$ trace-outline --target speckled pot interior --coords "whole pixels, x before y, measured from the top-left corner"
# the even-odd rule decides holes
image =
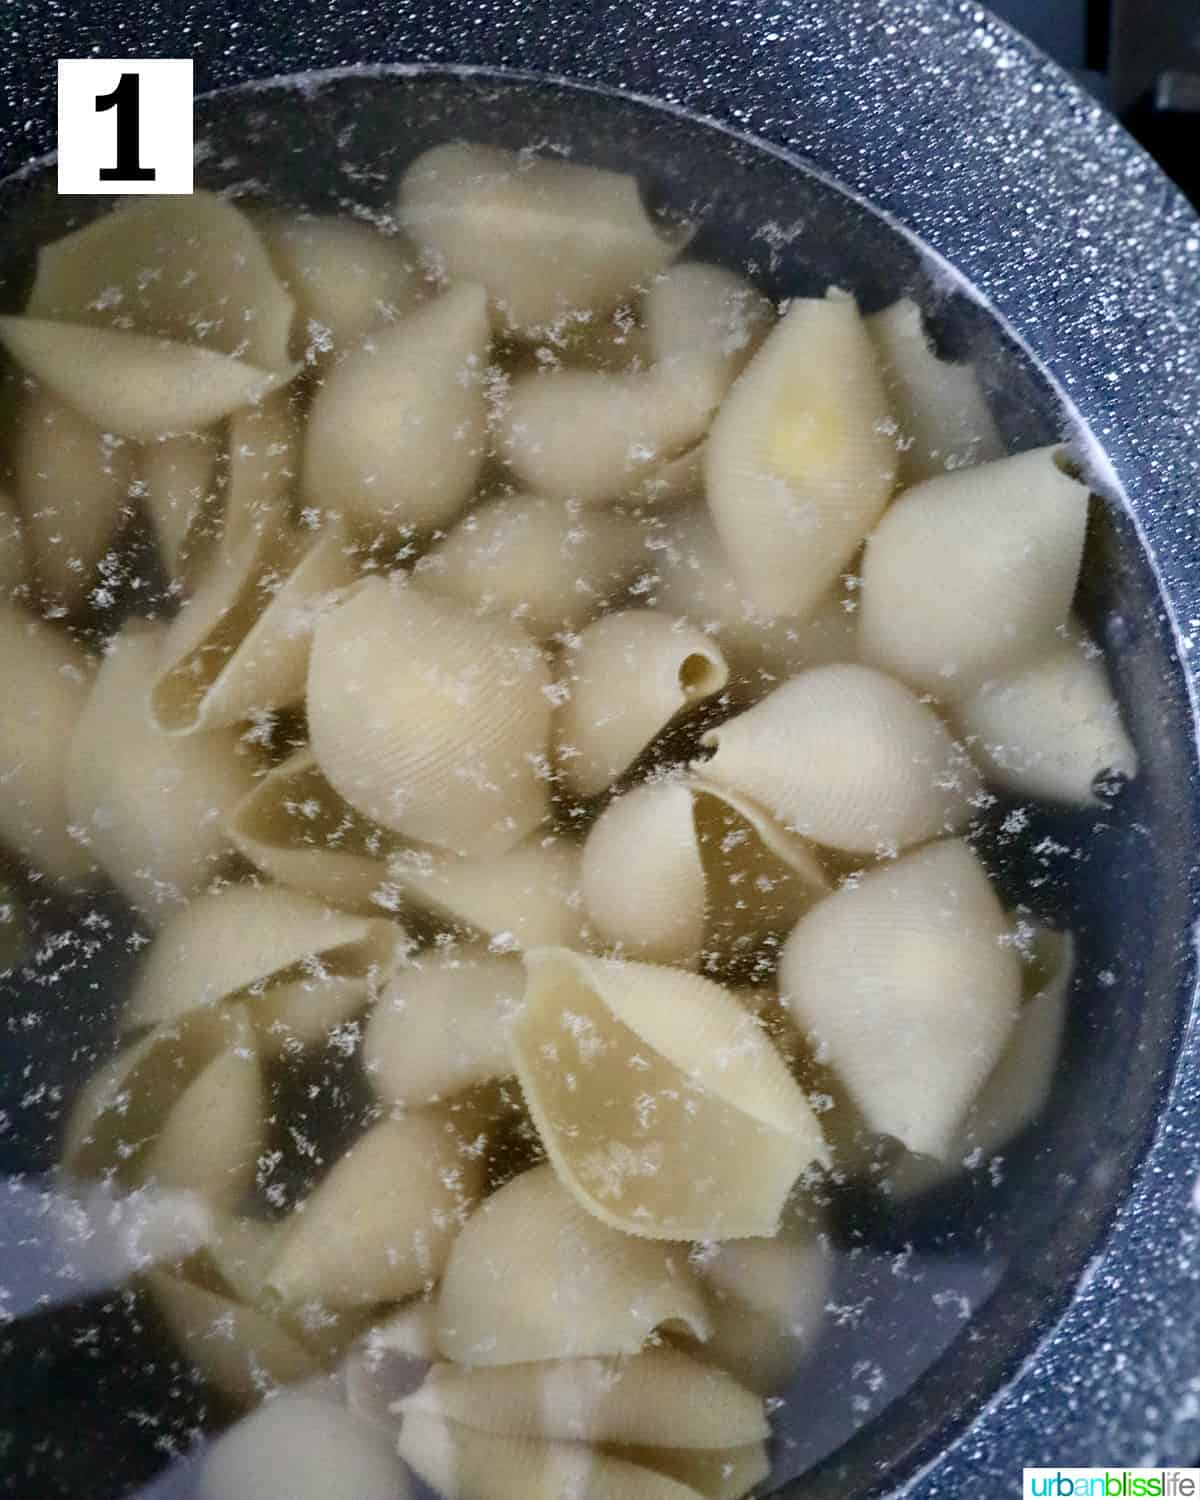
[[[1198,763],[1187,653],[1200,620],[1195,506],[1200,500],[1200,224],[1131,141],[1055,69],[974,6],[881,0],[799,0],[786,4],[497,6],[451,2],[365,16],[309,2],[281,14],[232,6],[149,6],[133,21],[95,5],[16,4],[27,21],[0,72],[8,112],[0,134],[5,166],[18,168],[49,143],[48,60],[60,55],[195,55],[201,89],[326,67],[332,75],[211,97],[199,109],[200,181],[324,210],[385,211],[399,170],[426,145],[457,135],[519,145],[549,140],[599,164],[637,168],[663,210],[700,217],[699,252],[748,266],[776,296],[847,284],[872,308],[903,292],[921,300],[945,352],[977,361],[1007,438],[1020,447],[1067,437],[1106,496],[1089,537],[1083,612],[1107,650],[1144,769],[1110,815],[1040,813],[1014,837],[1010,804],[994,809],[985,837],[1016,903],[1080,932],[1082,957],[1068,1047],[1046,1119],[1011,1151],[1001,1173],[898,1212],[846,1201],[839,1211],[843,1248],[871,1253],[872,1274],[847,1255],[834,1300],[849,1309],[874,1298],[870,1274],[925,1277],[902,1320],[869,1326],[884,1385],[856,1373],[854,1336],[835,1331],[812,1390],[839,1370],[854,1419],[836,1438],[791,1422],[778,1473],[806,1475],[780,1494],[849,1497],[908,1485],[913,1494],[970,1497],[1017,1485],[1022,1464],[1190,1462],[1200,1448],[1200,1047],[1194,998]],[[0,1427],[19,1434],[0,1493],[119,1495],[149,1477],[206,1411],[204,1392],[155,1379],[156,1334],[138,1306],[110,1297],[86,1309],[107,1333],[95,1360],[77,1359],[72,1309],[16,1321],[0,1349]],[[88,1068],[87,1047],[104,1031],[125,960],[119,915],[92,955],[54,990],[9,997],[0,1065],[0,1169],[31,1181],[54,1165],[57,1102]],[[97,208],[55,196],[52,177],[33,169],[0,186],[0,301],[19,307],[35,245]],[[37,1237],[0,1225],[0,1281],[39,1254]],[[34,1007],[52,1019],[32,1029],[16,1019]]]

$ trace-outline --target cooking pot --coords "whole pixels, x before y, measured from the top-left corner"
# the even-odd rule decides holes
[[[1200,1452],[1200,1023],[1196,995],[1200,789],[1190,655],[1200,620],[1200,221],[1121,127],[1035,49],[975,5],[949,0],[650,0],[579,3],[413,0],[364,9],[330,0],[267,6],[146,0],[139,6],[11,0],[0,72],[0,243],[3,310],[19,307],[35,245],[95,210],[82,200],[59,199],[39,157],[52,146],[56,56],[194,56],[201,180],[321,208],[386,203],[399,168],[426,145],[453,135],[519,145],[552,140],[599,164],[635,165],[666,212],[700,213],[700,251],[749,258],[775,295],[848,284],[872,307],[903,291],[920,297],[944,351],[976,360],[1005,434],[1017,447],[1068,436],[1106,500],[1089,539],[1082,610],[1109,657],[1144,769],[1106,814],[1036,814],[1017,840],[1001,803],[985,837],[1005,868],[1009,898],[1080,931],[1082,959],[1066,1053],[1046,1117],[1007,1153],[1002,1170],[899,1210],[863,1201],[838,1210],[850,1281],[837,1290],[832,1344],[809,1377],[814,1411],[820,1389],[838,1381],[848,1419],[831,1440],[792,1418],[781,1496],[976,1496],[1013,1491],[1024,1465],[1187,1464]],[[203,1391],[171,1358],[135,1295],[93,1288],[66,1302],[40,1188],[56,1157],[61,1104],[88,1070],[128,960],[122,914],[99,903],[64,909],[45,903],[33,976],[10,985],[0,1015],[0,1170],[10,1176],[9,1209],[0,1220],[0,1273],[11,1321],[0,1333],[0,1494],[89,1497],[135,1493],[213,1411]],[[888,1285],[908,1280],[903,1320],[875,1322]],[[278,89],[262,81],[300,72],[305,79]]]

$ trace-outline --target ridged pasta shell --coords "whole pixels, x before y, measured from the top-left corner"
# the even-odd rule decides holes
[[[874,669],[854,664],[837,664],[812,669],[784,684],[744,713],[705,734],[702,743],[717,753],[699,768],[706,780],[735,789],[766,807],[790,829],[821,844],[855,853],[891,852],[963,827],[980,790],[980,779],[966,751],[954,741],[937,715],[904,686]]]
[[[331,785],[359,812],[397,833],[466,855],[498,854],[516,844],[542,821],[550,805],[542,767],[550,730],[549,672],[539,649],[520,628],[506,622],[481,620],[463,605],[416,587],[370,578],[316,626],[310,662],[307,703],[312,751]]]
[[[225,199],[205,190],[188,195],[146,197],[128,201],[78,231],[46,245],[39,252],[36,278],[26,309],[28,316],[121,330],[199,345],[276,371],[288,367],[287,347],[294,305],[274,273],[260,238],[248,219]]]
[[[505,614],[542,640],[562,631],[578,631],[631,582],[640,560],[644,560],[642,533],[637,524],[609,511],[582,512],[579,507],[532,495],[490,501],[470,513],[420,560],[416,571],[432,588],[474,607],[481,614]]]
[[[636,1354],[660,1327],[674,1328],[703,1341],[710,1330],[709,1313],[683,1247],[668,1247],[620,1233],[590,1214],[560,1185],[551,1166],[529,1169],[495,1192],[469,1219],[452,1248],[437,1300],[437,1336],[441,1355],[462,1365],[487,1366],[608,1355]]]
[[[714,422],[706,448],[706,490],[711,514],[741,591],[766,614],[805,615],[833,583],[882,512],[893,490],[898,460],[888,404],[870,340],[852,298],[795,299],[727,396]]]
[[[399,1422],[390,1409],[394,1402],[409,1394],[421,1384],[431,1364],[439,1358],[436,1342],[434,1302],[419,1297],[410,1302],[395,1316],[369,1329],[353,1348],[341,1367],[341,1375],[350,1409],[360,1416],[386,1429],[394,1441]]]
[[[297,751],[256,782],[229,814],[226,825],[231,841],[239,852],[272,880],[337,907],[377,913],[389,877],[385,857],[395,838],[360,816],[332,790],[307,747]]]
[[[201,1011],[160,1026],[127,1045],[94,1073],[71,1107],[64,1132],[62,1163],[67,1173],[88,1179],[116,1174],[127,1185],[136,1179],[140,1161],[157,1135],[167,1114],[194,1078],[216,1058],[228,1050],[240,1027],[238,1013]]]
[[[513,1027],[513,1054],[526,1103],[560,1181],[590,1213],[626,1233],[661,1239],[723,1239],[774,1234],[784,1201],[796,1180],[813,1163],[827,1160],[817,1119],[769,1040],[729,992],[709,980],[675,969],[592,958],[559,949],[544,949],[525,955],[529,977],[524,1010]]]
[[[441,276],[482,282],[507,329],[527,336],[583,310],[603,314],[672,261],[682,246],[682,236],[670,238],[659,232],[644,210],[635,178],[578,164],[472,144],[446,144],[425,152],[409,166],[401,183],[396,217]]]
[[[95,583],[97,566],[114,536],[130,493],[131,469],[129,446],[101,432],[83,417],[48,394],[40,391],[25,398],[15,424],[13,460],[17,490],[25,523],[26,542],[35,577],[48,601],[73,613],[82,607]]]
[[[990,779],[1018,795],[1081,805],[1101,805],[1095,786],[1101,776],[1117,774],[1132,780],[1138,774],[1138,754],[1123,724],[1100,651],[1085,640],[1069,639],[1057,642],[1031,664],[982,683],[959,707],[958,723]]]
[[[963,694],[985,675],[1012,670],[1044,650],[1067,619],[1080,568],[1089,501],[1088,490],[1064,471],[1062,449],[1046,447],[927,481],[899,497],[870,538],[861,571],[860,647],[864,659],[938,696]]]
[[[24,527],[17,504],[6,489],[0,489],[0,599],[7,600],[14,590],[22,588],[27,583],[27,544]]]
[[[392,882],[408,903],[425,909],[488,938],[505,950],[543,946],[584,946],[586,924],[581,887],[581,849],[560,835],[534,833],[506,853],[483,859],[466,859],[417,845],[401,849],[389,856],[388,871]]]
[[[645,546],[655,577],[649,600],[660,612],[683,617],[712,636],[721,648],[735,677],[759,689],[809,666],[856,659],[857,651],[857,616],[839,581],[824,594],[807,617],[763,614],[739,587],[713,525],[703,505],[691,505],[666,519],[665,525],[646,536]]]
[[[8,702],[0,720],[0,838],[22,858],[58,882],[82,881],[95,865],[84,842],[70,827],[65,788],[69,744],[87,704],[91,671],[91,661],[69,637],[8,601],[0,601],[0,679],[4,684]]]
[[[1018,1013],[1021,989],[1020,963],[1010,941],[1007,919],[977,858],[964,842],[947,839],[872,870],[828,898],[800,920],[784,948],[779,970],[780,986],[798,1023],[808,1032],[820,1058],[838,1076],[871,1129],[896,1138],[913,1151],[944,1158],[971,1103],[1004,1050]]]
[[[374,1093],[386,1103],[406,1105],[433,1104],[512,1071],[508,1043],[509,1026],[523,995],[524,973],[519,959],[511,955],[491,955],[486,949],[465,949],[450,956],[431,952],[396,974],[386,985],[371,1014],[364,1036],[363,1065]]]
[[[251,405],[288,383],[298,371],[293,367],[276,370],[263,369],[209,349],[126,332],[29,317],[0,316],[0,341],[12,358],[57,397],[103,431],[148,444],[164,436],[201,430],[240,407]]]
[[[747,1239],[718,1245],[700,1258],[699,1271],[709,1292],[714,1331],[701,1356],[725,1371],[750,1390],[767,1395],[786,1389],[824,1329],[826,1307],[833,1287],[834,1255],[822,1236],[807,1228],[787,1228],[772,1239]]]
[[[143,1176],[165,1187],[193,1191],[217,1208],[231,1209],[237,1206],[254,1181],[257,1161],[265,1146],[266,1099],[252,1027],[243,1007],[236,1007],[229,1046],[203,1068],[189,1084],[163,1120],[161,1130],[148,1151],[142,1169]]]
[[[398,237],[384,235],[370,225],[351,219],[306,214],[272,221],[263,226],[263,238],[278,275],[295,300],[297,315],[292,347],[296,357],[312,359],[359,343],[373,328],[395,320],[413,308],[424,288],[410,247]]]
[[[641,609],[608,614],[583,630],[564,653],[560,674],[567,693],[555,716],[556,756],[561,776],[574,791],[587,796],[600,792],[619,776],[681,711],[721,692],[728,680],[728,668],[718,646],[706,634],[657,611]]]
[[[901,483],[906,487],[947,472],[1002,458],[1004,448],[973,366],[940,360],[929,343],[919,306],[905,297],[865,320],[899,424],[901,441]]]
[[[65,779],[66,806],[73,825],[81,829],[100,864],[130,900],[154,920],[169,906],[184,900],[203,888],[234,849],[224,827],[231,810],[252,788],[256,763],[232,729],[188,737],[165,736],[150,721],[147,700],[157,670],[167,626],[131,619],[109,646],[70,742]]]
[[[151,712],[159,728],[169,734],[188,734],[220,728],[300,701],[304,694],[310,644],[316,624],[354,577],[353,561],[339,527],[321,533],[305,547],[302,535],[247,535],[232,552],[221,557],[174,620],[163,643],[161,666],[150,693]]]
[[[253,1407],[278,1387],[312,1379],[321,1369],[315,1356],[293,1333],[261,1311],[164,1272],[151,1271],[144,1280],[171,1335],[183,1354],[217,1390],[240,1406]]]
[[[314,1301],[332,1309],[361,1307],[402,1300],[437,1280],[445,1265],[455,1236],[474,1205],[483,1186],[484,1163],[453,1116],[429,1110],[375,1125],[348,1150],[295,1214],[267,1278],[267,1287],[291,1307]]]
[[[228,461],[227,496],[220,532],[226,555],[232,555],[251,534],[271,542],[286,530],[290,497],[300,474],[301,436],[288,390],[277,391],[257,404],[232,413],[227,424]]]
[[[139,489],[155,534],[166,571],[172,579],[184,576],[203,532],[215,530],[219,496],[218,481],[219,445],[212,435],[183,435],[149,444],[142,449],[139,462]]]
[[[642,314],[654,362],[682,355],[702,355],[714,360],[729,384],[740,373],[766,335],[773,320],[772,306],[747,280],[726,268],[701,262],[679,263],[659,275],[650,285],[642,301]]]
[[[136,978],[122,1020],[126,1029],[180,1018],[195,1010],[245,997],[261,1032],[278,1006],[280,985],[306,979],[318,994],[326,983],[340,994],[344,980],[356,987],[356,1010],[366,1005],[371,985],[382,983],[404,934],[394,923],[381,919],[371,920],[336,911],[290,891],[272,887],[236,886],[200,895],[168,922],[148,951]]]
[[[302,485],[306,503],[342,514],[351,524],[398,533],[448,524],[463,509],[477,484],[486,448],[486,406],[484,384],[490,344],[485,293],[480,286],[463,282],[394,324],[371,335],[326,374],[313,402],[305,442]]]
[[[406,1418],[410,1412],[499,1435],[550,1440],[709,1449],[739,1446],[766,1439],[768,1432],[762,1401],[724,1373],[665,1347],[624,1359],[577,1359],[518,1364],[470,1370],[454,1364],[434,1365],[422,1387],[396,1405]]]
[[[539,494],[576,500],[588,507],[620,499],[664,465],[681,456],[704,437],[727,385],[719,364],[700,355],[675,357],[645,370],[617,374],[573,369],[550,370],[516,378],[501,411],[500,451],[519,482]]]
[[[662,1474],[709,1500],[738,1500],[769,1477],[771,1468],[765,1444],[760,1442],[726,1449],[674,1449],[663,1447],[634,1447],[612,1446],[603,1450],[613,1457]]]
[[[338,1494],[358,1500],[406,1500],[411,1491],[395,1452],[394,1441],[333,1399],[291,1391],[280,1393],[219,1436],[204,1455],[196,1492],[199,1500],[327,1500]]]
[[[698,1492],[657,1471],[637,1466],[588,1445],[503,1437],[413,1413],[405,1418],[398,1442],[399,1455],[443,1500],[562,1500],[566,1497],[586,1496],[586,1500],[698,1500]]]
[[[263,1301],[266,1279],[282,1238],[288,1227],[286,1222],[227,1216],[220,1221],[217,1232],[205,1248],[205,1255],[223,1284],[238,1301],[248,1304],[257,1304]]]
[[[588,834],[582,861],[582,888],[586,909],[600,939],[621,949],[627,956],[658,963],[718,964],[749,953],[770,935],[788,933],[800,914],[829,891],[828,881],[811,848],[738,793],[694,778],[661,780],[637,787],[612,802]]]
[[[1004,1051],[971,1106],[955,1142],[947,1151],[945,1161],[906,1153],[886,1176],[891,1191],[902,1200],[924,1192],[966,1167],[983,1166],[1042,1113],[1059,1067],[1074,974],[1075,941],[1072,935],[1039,929],[1032,942],[1032,960],[1025,969],[1025,999]]]

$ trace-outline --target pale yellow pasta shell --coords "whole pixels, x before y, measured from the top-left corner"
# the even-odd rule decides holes
[[[0,676],[9,699],[0,721],[0,838],[23,859],[55,880],[75,883],[85,878],[94,865],[81,831],[72,829],[66,802],[67,757],[71,740],[87,703],[92,663],[82,650],[67,636],[10,602],[0,602]]]
[[[435,1365],[420,1388],[397,1404],[406,1417],[411,1412],[503,1436],[569,1441],[709,1449],[740,1446],[765,1439],[769,1433],[761,1400],[725,1374],[672,1349],[651,1349],[631,1358],[558,1360],[470,1370],[450,1363]]]
[[[948,839],[871,870],[821,903],[800,920],[784,948],[779,971],[781,992],[824,1063],[838,1076],[872,1130],[895,1137],[911,1150],[944,1159],[974,1097],[1003,1052],[1018,1014],[1021,989],[1020,967],[1004,913],[976,856],[964,842]]]
[[[684,262],[665,270],[651,283],[642,300],[642,315],[653,360],[660,361],[681,355],[701,355],[713,359],[729,384],[740,373],[768,332],[773,316],[770,303],[744,278],[726,268],[702,262]]]
[[[109,645],[70,743],[65,776],[66,805],[72,824],[82,830],[95,857],[121,890],[152,920],[204,887],[234,848],[224,828],[228,815],[253,785],[256,762],[232,729],[187,737],[164,735],[149,719],[149,688],[156,674],[167,626],[133,619]]]
[[[551,1166],[528,1170],[494,1193],[468,1220],[452,1249],[437,1300],[437,1342],[442,1356],[463,1365],[486,1366],[608,1355],[636,1354],[660,1327],[686,1332],[703,1341],[710,1331],[709,1313],[683,1246],[666,1247],[618,1232],[587,1212],[559,1183]]]
[[[257,1161],[264,1149],[266,1134],[266,1099],[253,1029],[243,1007],[238,1007],[228,1046],[198,1073],[171,1108],[141,1167],[142,1175],[164,1187],[192,1191],[218,1209],[234,1209],[254,1182]]]
[[[317,624],[309,669],[307,704],[312,752],[331,785],[356,809],[382,826],[409,837],[466,855],[496,854],[512,847],[540,823],[550,807],[543,765],[550,725],[549,672],[539,649],[520,628],[506,622],[481,620],[460,604],[416,587],[371,578]]]
[[[834,1255],[825,1239],[808,1226],[801,1228],[785,1228],[776,1238],[740,1240],[719,1245],[700,1258],[699,1270],[709,1292],[714,1332],[701,1354],[750,1390],[766,1395],[781,1391],[789,1384],[823,1330],[834,1277]]]
[[[146,444],[166,435],[198,431],[241,407],[254,404],[290,381],[297,369],[267,370],[209,349],[128,332],[35,318],[0,316],[0,342],[14,359],[56,396],[104,432]]]
[[[478,281],[486,287],[505,328],[528,335],[584,311],[603,314],[672,261],[684,237],[660,234],[642,205],[634,178],[574,163],[479,145],[447,144],[425,152],[410,165],[400,185],[397,218],[441,276]]]
[[[320,1367],[314,1354],[291,1332],[263,1312],[164,1272],[149,1272],[144,1280],[168,1330],[184,1355],[217,1390],[241,1407],[255,1406],[279,1387],[305,1381],[318,1375]]]
[[[24,526],[17,503],[6,489],[0,489],[0,598],[7,599],[13,591],[21,588],[27,583],[27,553],[28,547]]]
[[[949,362],[937,357],[926,334],[920,309],[911,299],[903,298],[866,320],[898,423],[901,447],[901,482],[906,487],[941,474],[1003,457],[1004,448],[973,366]]]
[[[324,1500],[339,1493],[357,1500],[407,1500],[410,1490],[391,1439],[335,1400],[304,1391],[283,1391],[220,1435],[204,1455],[196,1492],[200,1500]]]
[[[705,435],[727,384],[719,364],[698,355],[683,355],[658,363],[648,370],[613,374],[596,371],[560,369],[519,376],[509,390],[500,412],[500,450],[519,483],[540,494],[576,500],[588,507],[619,499],[698,443]]]
[[[426,910],[488,938],[502,951],[546,945],[575,947],[585,945],[586,924],[581,887],[581,852],[579,846],[559,835],[536,832],[508,851],[490,858],[467,859],[422,846],[410,846],[395,851],[387,862],[392,886],[407,903]]]
[[[219,1221],[218,1228],[205,1249],[205,1255],[224,1285],[237,1301],[248,1304],[257,1304],[262,1301],[269,1269],[277,1253],[280,1241],[288,1226],[286,1222],[227,1216]]]
[[[230,811],[226,825],[232,844],[263,873],[279,883],[338,907],[377,914],[387,900],[388,872],[385,856],[395,843],[394,837],[360,816],[330,787],[308,748],[300,749],[259,779]],[[212,736],[196,738],[201,744]]]
[[[203,893],[171,919],[148,950],[129,997],[122,1021],[125,1029],[176,1019],[198,1009],[246,997],[256,1018],[276,999],[279,986],[287,982],[307,980],[319,990],[322,982],[352,981],[358,988],[357,1009],[367,1004],[369,986],[383,981],[404,934],[392,921],[367,919],[334,910],[291,891],[273,887],[231,886],[214,893]]]
[[[728,668],[719,647],[705,633],[657,611],[637,608],[607,615],[585,628],[565,651],[559,672],[565,697],[555,716],[556,757],[561,777],[571,789],[585,796],[600,792],[619,776],[681,711],[721,692],[728,681]]]
[[[330,352],[350,348],[377,326],[394,320],[413,308],[423,289],[411,247],[398,237],[385,235],[366,223],[344,218],[305,214],[271,221],[262,227],[264,242],[282,282],[295,300],[297,316],[292,349],[297,358],[317,359]]]
[[[864,659],[935,695],[950,697],[967,693],[982,676],[1011,670],[1044,651],[1067,620],[1079,572],[1089,504],[1088,489],[1064,471],[1062,449],[1046,447],[927,481],[899,497],[870,538],[861,571],[860,647]]]
[[[660,1447],[626,1447],[615,1445],[604,1449],[611,1456],[666,1476],[709,1500],[738,1500],[769,1477],[771,1468],[765,1443],[759,1442],[726,1449],[688,1449]]]
[[[417,572],[433,588],[475,608],[481,614],[500,614],[520,623],[539,639],[582,628],[631,582],[640,562],[647,561],[638,525],[610,511],[583,511],[578,507],[534,495],[489,501],[466,516],[418,562]]]
[[[1098,779],[1115,773],[1132,780],[1138,773],[1138,754],[1122,722],[1100,651],[1086,640],[1068,639],[1056,642],[1033,662],[1010,673],[984,681],[959,707],[958,721],[965,738],[991,780],[1019,796],[1083,805],[1101,805],[1096,789]]]
[[[1075,941],[1072,935],[1040,929],[1033,938],[1031,960],[1025,969],[1025,1000],[1003,1053],[972,1104],[956,1140],[943,1160],[906,1153],[886,1175],[890,1190],[903,1200],[928,1190],[964,1168],[984,1165],[1040,1115],[1047,1102],[1059,1067],[1074,974]]]
[[[702,502],[704,490],[704,464],[705,444],[701,441],[682,454],[641,476],[627,497],[630,501],[657,509],[666,509],[687,502]]]
[[[138,461],[140,494],[152,525],[167,573],[173,580],[193,571],[206,532],[215,532],[217,523],[219,446],[214,436],[197,434],[163,439],[143,447]]]
[[[661,1239],[722,1239],[775,1233],[784,1201],[799,1176],[827,1155],[817,1120],[771,1042],[731,993],[715,983],[679,969],[585,957],[562,949],[541,949],[525,956],[529,976],[524,1009],[513,1027],[513,1055],[526,1103],[559,1179],[589,1212],[626,1233]]]
[[[697,1500],[698,1492],[660,1472],[637,1466],[589,1445],[499,1436],[412,1412],[405,1418],[398,1442],[399,1455],[443,1500],[562,1500],[566,1497],[586,1496],[588,1500]]]
[[[406,1304],[399,1313],[370,1328],[351,1350],[340,1371],[349,1407],[360,1416],[385,1428],[394,1440],[398,1425],[397,1419],[390,1409],[393,1403],[418,1387],[432,1363],[439,1358],[436,1339],[436,1316],[433,1301],[419,1297]]]
[[[299,702],[304,694],[310,644],[316,624],[354,579],[353,561],[340,528],[333,527],[306,544],[302,534],[248,534],[231,553],[223,553],[171,625],[163,644],[160,668],[148,700],[155,722],[165,733],[182,735],[223,727]]]
[[[362,1307],[399,1301],[435,1282],[443,1270],[455,1236],[476,1202],[483,1184],[484,1164],[452,1115],[428,1110],[376,1125],[352,1146],[294,1215],[267,1278],[267,1288],[293,1308],[312,1301],[333,1309]]]
[[[597,938],[640,960],[696,966],[700,960],[717,965],[750,953],[772,934],[787,934],[803,911],[828,892],[829,883],[811,848],[744,797],[698,777],[650,782],[617,798],[591,828],[582,861],[582,895]]]
[[[75,613],[84,605],[96,582],[97,567],[113,539],[130,494],[131,464],[129,445],[104,434],[82,416],[45,392],[27,396],[16,420],[12,460],[25,529],[26,544],[35,577],[48,602]]]
[[[852,299],[795,300],[726,397],[714,422],[706,448],[706,491],[711,515],[742,592],[764,614],[805,615],[838,577],[878,518],[892,493],[898,460],[888,404],[870,340]]]
[[[271,541],[287,528],[288,505],[300,473],[301,436],[288,389],[275,392],[257,404],[232,413],[227,424],[228,465],[225,509],[220,532],[226,554],[233,554],[251,534]]]
[[[507,1035],[524,990],[524,970],[516,956],[489,954],[486,948],[468,948],[443,955],[432,949],[395,974],[385,986],[369,1018],[364,1036],[363,1064],[374,1093],[386,1103],[423,1106],[450,1098],[486,1081],[512,1072]]]
[[[36,279],[25,311],[29,316],[120,330],[199,345],[274,370],[286,369],[293,305],[272,269],[264,248],[250,221],[225,199],[205,190],[186,195],[144,197],[125,202],[77,232],[54,241],[39,251]]]
[[[855,664],[836,664],[810,670],[779,687],[751,709],[704,735],[702,743],[716,753],[699,767],[706,780],[735,789],[764,806],[792,830],[820,844],[855,853],[891,852],[964,827],[980,790],[980,778],[964,748],[955,742],[935,712],[901,684],[874,669]]]
[[[396,534],[448,524],[464,508],[477,483],[486,449],[485,379],[490,343],[485,294],[480,286],[463,282],[398,322],[371,334],[326,374],[313,402],[305,441],[302,480],[305,503],[342,514],[349,523]]]

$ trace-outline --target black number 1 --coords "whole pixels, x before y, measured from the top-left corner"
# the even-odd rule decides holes
[[[116,129],[117,159],[115,167],[100,168],[98,176],[102,181],[153,181],[157,175],[155,169],[141,166],[139,154],[140,126],[140,79],[137,73],[123,73],[117,86],[110,92],[96,97],[96,109],[99,114],[113,108],[117,110]]]

